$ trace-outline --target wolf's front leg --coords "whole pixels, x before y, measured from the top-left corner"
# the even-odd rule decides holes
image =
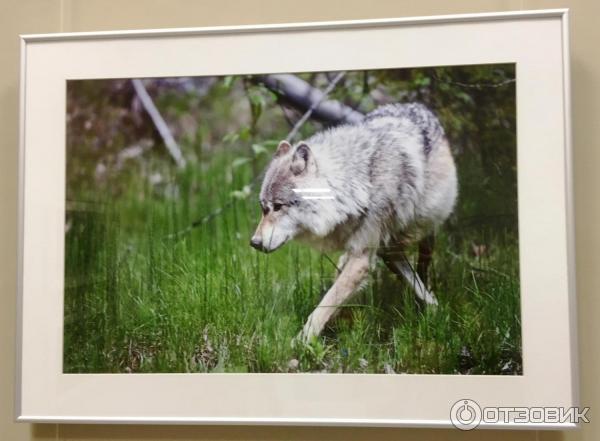
[[[301,333],[301,337],[304,341],[308,341],[314,336],[319,335],[327,323],[343,303],[348,300],[357,289],[368,273],[369,265],[369,254],[366,252],[359,255],[347,255],[347,259],[339,275],[334,283],[325,295],[315,310],[311,313],[306,322]]]

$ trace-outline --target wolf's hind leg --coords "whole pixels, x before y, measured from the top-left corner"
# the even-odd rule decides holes
[[[327,292],[317,307],[309,316],[304,326],[300,336],[305,342],[310,340],[314,336],[319,335],[327,323],[337,311],[341,305],[349,299],[360,286],[368,273],[370,257],[368,253],[357,255],[348,255],[345,264],[335,282]]]
[[[413,269],[404,253],[400,252],[395,252],[392,254],[382,254],[380,255],[388,268],[397,275],[405,279],[413,289],[417,297],[429,305],[437,305],[438,303],[434,294],[429,291],[417,272]]]
[[[420,277],[426,287],[428,284],[428,269],[431,263],[432,258],[435,239],[433,233],[420,240],[418,246],[418,254],[417,273]]]

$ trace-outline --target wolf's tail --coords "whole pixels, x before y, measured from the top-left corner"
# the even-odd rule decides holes
[[[444,130],[435,114],[427,107],[420,103],[407,103],[403,104],[390,104],[381,106],[366,115],[365,121],[367,122],[377,118],[386,117],[390,117],[409,120],[412,123],[420,130],[423,137],[424,147],[424,151],[427,156],[430,153],[437,143],[441,141],[445,136]]]

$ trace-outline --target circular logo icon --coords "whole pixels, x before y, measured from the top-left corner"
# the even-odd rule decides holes
[[[454,403],[450,412],[450,418],[453,425],[458,429],[466,431],[471,430],[477,427],[481,421],[482,417],[482,412],[480,406],[474,401],[470,399],[461,399]]]

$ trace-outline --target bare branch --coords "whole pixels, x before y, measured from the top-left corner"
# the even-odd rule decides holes
[[[131,81],[137,96],[148,114],[159,133],[169,153],[179,168],[185,167],[186,163],[180,148],[172,135],[170,130],[162,116],[155,105],[152,99],[148,93],[143,83],[140,79],[132,79]]]
[[[256,77],[255,81],[261,82],[269,89],[278,95],[284,101],[301,111],[306,112],[314,106],[311,115],[316,119],[331,125],[336,125],[346,123],[354,124],[363,120],[364,116],[363,114],[335,100],[326,100],[323,92],[313,87],[308,83],[295,75],[289,74],[274,74],[272,75],[265,75]]]

